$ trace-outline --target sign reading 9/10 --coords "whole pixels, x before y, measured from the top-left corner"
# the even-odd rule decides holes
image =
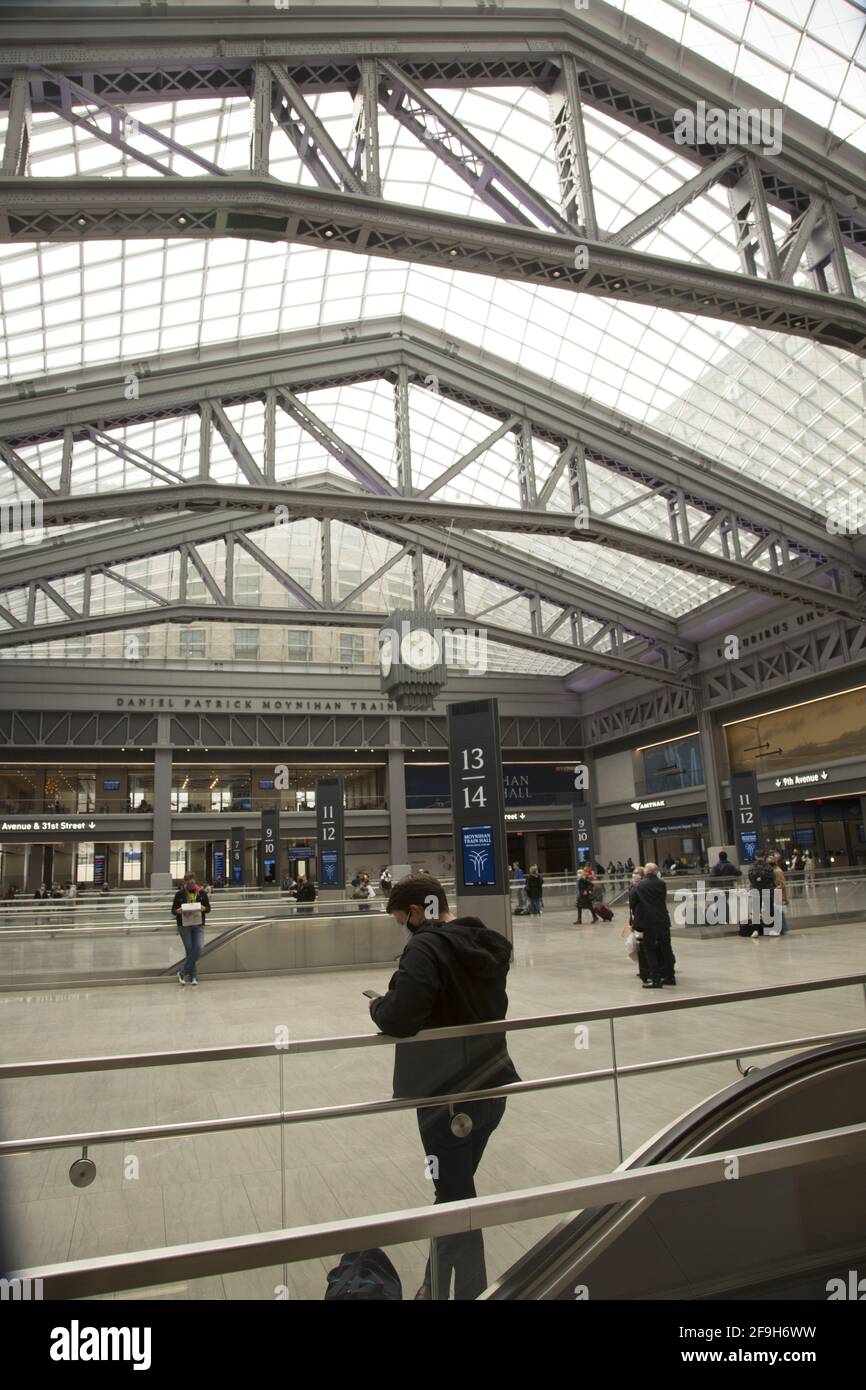
[[[455,842],[455,870],[458,894],[504,894],[507,890],[506,855],[498,708],[497,700],[489,699],[448,704],[449,769]]]

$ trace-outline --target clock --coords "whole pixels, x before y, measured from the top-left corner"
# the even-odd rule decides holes
[[[429,670],[441,660],[440,645],[436,637],[427,629],[417,629],[408,633],[404,636],[400,646],[400,654],[404,663],[414,670]]]
[[[382,638],[379,651],[379,660],[382,677],[386,679],[391,671],[394,660],[394,638],[390,633],[386,632],[381,634]]]

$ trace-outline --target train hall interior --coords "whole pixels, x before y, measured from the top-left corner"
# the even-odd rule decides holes
[[[39,0],[0,5],[0,1229],[4,1299],[87,1302],[87,1316],[158,1318],[195,1301],[611,1301],[692,1310],[718,1302],[790,1305],[866,1298],[866,260],[866,11],[856,0],[444,0],[440,3]]]

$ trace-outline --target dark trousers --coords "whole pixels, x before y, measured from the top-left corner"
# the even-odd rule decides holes
[[[639,958],[642,978],[657,982],[675,978],[675,957],[672,950],[670,928],[664,924],[643,929],[643,939],[640,944]]]
[[[472,1132],[462,1139],[452,1133],[449,1107],[426,1107],[417,1112],[420,1135],[432,1174],[437,1204],[476,1197],[474,1177],[488,1140],[504,1116],[506,1099],[496,1099],[455,1104],[455,1113],[466,1113],[472,1120]],[[448,1300],[453,1271],[455,1300],[473,1300],[488,1287],[482,1230],[435,1238],[438,1300]],[[429,1258],[424,1282],[432,1281]]]
[[[597,921],[597,913],[592,903],[586,901],[582,902],[577,902],[577,920],[580,925],[582,922],[582,912],[587,911],[591,912],[593,922]]]

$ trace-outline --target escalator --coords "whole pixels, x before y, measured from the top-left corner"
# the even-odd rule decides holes
[[[851,1269],[866,1276],[866,1158],[846,1158],[828,1168],[789,1169],[584,1211],[559,1223],[486,1291],[485,1299],[546,1301],[676,1299],[826,1299],[829,1278],[848,1280]],[[866,1032],[857,1038],[811,1051],[757,1069],[680,1118],[625,1161],[619,1172],[866,1122]]]

